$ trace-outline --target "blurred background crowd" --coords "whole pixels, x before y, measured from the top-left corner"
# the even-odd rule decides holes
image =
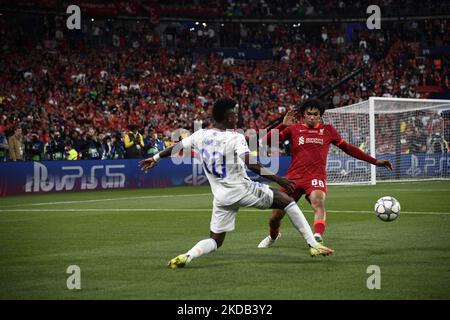
[[[255,0],[112,1],[92,1],[83,5],[81,30],[69,30],[66,25],[65,2],[20,0],[13,4],[0,0],[0,160],[57,160],[138,158],[156,153],[177,141],[173,136],[174,131],[181,128],[193,131],[195,126],[207,127],[211,125],[209,111],[214,101],[220,96],[231,96],[239,102],[241,116],[240,127],[247,129],[263,129],[282,114],[362,65],[366,66],[365,71],[335,90],[325,99],[329,108],[337,108],[366,100],[372,96],[418,98],[449,98],[450,74],[450,4],[445,1],[421,1],[363,0],[348,2],[336,0]],[[369,30],[366,26],[366,7],[373,4],[380,6],[384,19],[380,30]],[[229,48],[261,54],[255,58],[223,56]],[[430,148],[426,147],[417,148],[425,152]]]

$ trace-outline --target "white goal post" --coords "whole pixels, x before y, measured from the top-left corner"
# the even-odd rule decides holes
[[[334,146],[330,147],[327,165],[327,184],[373,184],[384,181],[402,181],[440,179],[450,179],[450,157],[448,145],[450,141],[450,100],[412,99],[398,98],[372,97],[366,101],[344,107],[326,110],[323,117],[324,123],[332,124],[346,141],[356,146],[373,157],[380,159],[389,159],[395,168],[392,172],[353,158]]]

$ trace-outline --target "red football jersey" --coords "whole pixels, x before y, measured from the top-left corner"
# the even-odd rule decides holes
[[[280,141],[290,140],[292,160],[286,176],[292,179],[305,178],[305,177],[326,179],[326,168],[328,151],[331,143],[337,146],[344,142],[340,135],[332,125],[319,123],[315,128],[309,128],[305,123],[300,123],[289,126],[280,132]]]

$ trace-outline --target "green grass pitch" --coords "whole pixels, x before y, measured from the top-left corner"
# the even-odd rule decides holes
[[[198,259],[183,269],[170,270],[165,266],[169,259],[190,249],[197,241],[208,237],[212,197],[209,187],[192,187],[36,195],[0,198],[0,244],[1,288],[0,299],[252,299],[450,299],[450,180],[414,183],[384,183],[373,186],[330,186],[327,199],[328,225],[325,235],[325,243],[336,250],[332,257],[311,258],[305,243],[286,218],[282,226],[282,237],[273,248],[257,250],[256,245],[267,233],[270,210],[241,209],[237,217],[236,230],[227,234],[224,244],[218,251]],[[372,213],[375,200],[384,195],[394,196],[400,201],[402,208],[400,218],[393,222],[382,222]],[[70,275],[65,272],[71,264],[81,268],[81,290],[67,290],[66,282]],[[368,277],[367,268],[371,265],[379,265],[381,273],[381,289],[369,290],[366,285]],[[312,223],[312,213],[308,204],[302,199],[300,204],[309,222]]]

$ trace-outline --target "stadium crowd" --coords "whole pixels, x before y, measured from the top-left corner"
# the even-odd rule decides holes
[[[412,0],[356,0],[351,2],[342,0],[180,0],[168,0],[161,4],[161,10],[164,14],[169,15],[197,16],[202,15],[212,17],[241,17],[246,18],[250,17],[289,18],[330,17],[344,17],[359,16],[361,12],[365,13],[367,7],[373,5],[378,5],[385,16],[410,16],[418,13],[423,14],[441,14],[450,10],[450,5],[444,1],[439,1],[427,0],[419,2]]]
[[[80,33],[72,34],[64,28],[65,21],[60,17],[43,17],[32,26],[37,30],[35,39],[28,36],[29,30],[20,23],[15,23],[15,29],[4,19],[0,25],[2,39],[0,75],[0,158],[7,160],[112,159],[141,156],[154,153],[173,143],[172,134],[176,129],[183,128],[193,131],[195,123],[205,127],[209,126],[208,113],[213,101],[222,96],[231,96],[239,101],[242,127],[248,129],[264,128],[285,111],[321,90],[361,65],[367,65],[367,70],[332,93],[329,107],[338,107],[362,101],[374,96],[421,98],[417,86],[439,86],[448,90],[450,76],[448,64],[438,65],[431,58],[418,58],[418,43],[450,45],[450,25],[447,20],[395,23],[378,31],[356,30],[347,38],[339,24],[308,28],[316,31],[310,32],[284,24],[236,24],[225,40],[221,32],[213,32],[212,43],[226,43],[231,46],[251,46],[273,48],[275,57],[270,60],[245,60],[225,59],[216,55],[199,55],[188,50],[193,47],[203,47],[205,43],[198,40],[198,33],[178,29],[180,41],[174,47],[161,45],[161,35],[146,26],[135,26],[130,30],[113,22],[100,25],[93,23]],[[5,152],[9,140],[9,152]]]

